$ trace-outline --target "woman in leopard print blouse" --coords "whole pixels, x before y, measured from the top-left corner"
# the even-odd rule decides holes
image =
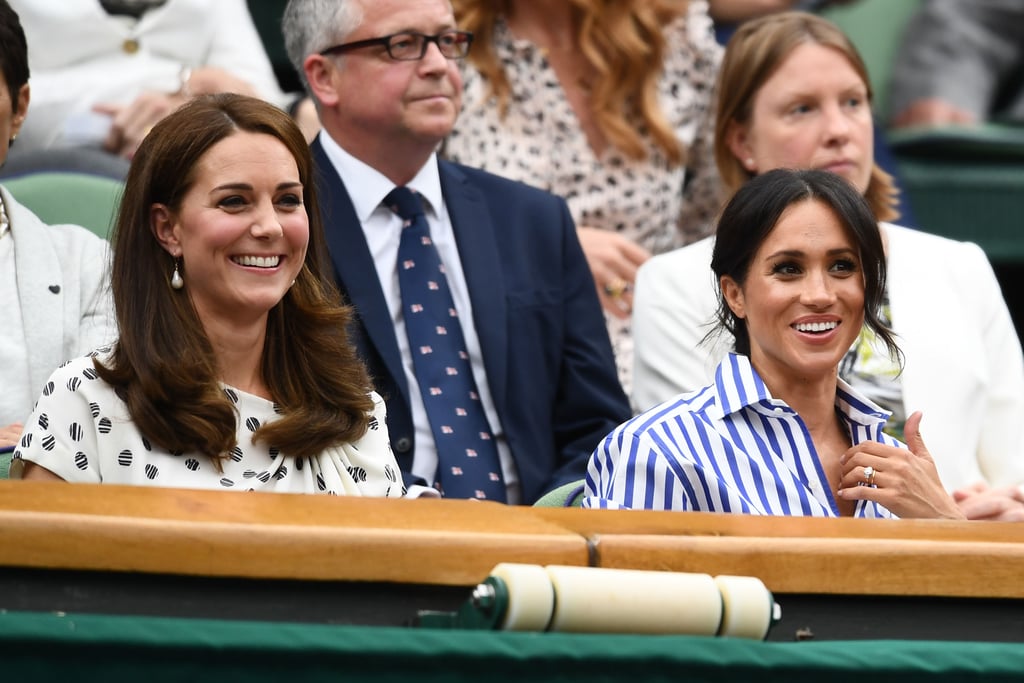
[[[474,32],[474,46],[463,66],[465,109],[443,152],[451,159],[538,186],[567,198],[606,313],[623,386],[629,391],[632,362],[630,318],[635,270],[649,257],[707,236],[720,203],[719,179],[711,153],[713,131],[712,90],[722,50],[715,40],[705,2],[670,0],[574,0],[555,4],[547,0],[455,0],[453,4],[460,26]]]

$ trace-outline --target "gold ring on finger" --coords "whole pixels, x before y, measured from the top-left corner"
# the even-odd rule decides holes
[[[865,484],[869,486],[874,486],[874,480],[876,473],[875,469],[871,466],[864,467]]]
[[[613,298],[619,298],[628,290],[629,285],[623,278],[615,278],[604,284],[604,290],[607,295]]]

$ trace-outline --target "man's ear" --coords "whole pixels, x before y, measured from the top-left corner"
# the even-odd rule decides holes
[[[735,316],[740,319],[745,319],[745,304],[743,292],[740,286],[731,276],[723,275],[720,279],[720,288],[726,303]]]
[[[745,169],[752,174],[757,174],[757,168],[752,146],[750,143],[747,127],[733,120],[728,124],[725,136],[727,146],[731,152]]]
[[[159,243],[171,256],[176,258],[180,256],[182,252],[177,227],[177,222],[167,205],[157,203],[150,207],[150,224],[152,232]]]
[[[12,120],[11,134],[12,140],[19,133],[27,114],[30,100],[30,86],[26,83],[20,87],[16,99],[16,108],[13,113]]]
[[[340,100],[334,82],[331,77],[337,68],[330,58],[319,54],[312,54],[307,56],[303,63],[304,71],[311,92],[314,98],[326,107],[334,107]]]

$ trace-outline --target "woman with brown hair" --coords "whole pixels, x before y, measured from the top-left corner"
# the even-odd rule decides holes
[[[534,185],[564,197],[568,202],[607,317],[621,379],[628,390],[632,364],[630,318],[635,270],[650,256],[705,237],[720,203],[719,183],[710,152],[713,130],[712,87],[722,50],[715,41],[705,1],[683,2],[672,0],[568,0],[560,2],[529,0],[455,0],[453,4],[459,26],[474,33],[474,45],[463,67],[465,108],[443,151],[451,159]]]
[[[251,489],[351,495],[402,496],[401,477],[388,443],[383,404],[345,335],[350,312],[342,306],[325,270],[326,244],[318,214],[309,148],[298,128],[285,112],[258,99],[235,95],[199,96],[158,123],[142,143],[130,169],[113,237],[112,289],[121,338],[111,347],[70,362],[55,372],[46,386],[16,451],[12,474],[27,478],[201,488]]]
[[[722,178],[733,193],[757,176],[775,168],[815,168],[841,175],[863,194],[878,221],[886,249],[888,276],[882,311],[889,326],[897,333],[906,363],[901,369],[878,346],[870,330],[860,335],[842,360],[839,373],[846,381],[891,413],[886,430],[898,439],[912,410],[924,413],[923,429],[943,482],[971,518],[1024,518],[1024,495],[1018,487],[1024,483],[1024,366],[1020,342],[991,266],[979,246],[896,226],[898,199],[890,177],[874,163],[870,81],[864,63],[848,38],[834,24],[817,15],[786,11],[742,24],[727,46],[719,79],[715,155]],[[639,274],[635,320],[637,347],[633,403],[642,409],[706,384],[727,348],[726,340],[705,337],[715,309],[714,280],[708,268],[715,242],[710,238],[652,260]]]

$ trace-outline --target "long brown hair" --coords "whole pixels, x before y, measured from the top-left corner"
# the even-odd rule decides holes
[[[663,29],[687,10],[687,3],[681,0],[569,0],[578,47],[597,76],[591,90],[590,101],[596,124],[601,132],[613,146],[631,159],[644,159],[646,151],[639,129],[645,128],[673,165],[685,163],[686,151],[666,119],[658,101],[658,83],[667,50]],[[468,57],[489,85],[489,95],[497,98],[502,116],[506,111],[512,89],[494,48],[493,33],[499,17],[508,14],[509,3],[495,0],[453,0],[452,4],[458,25],[474,33],[474,45]]]
[[[224,94],[196,97],[158,123],[141,144],[131,164],[113,234],[112,292],[121,336],[106,367],[96,359],[96,370],[126,403],[137,429],[150,441],[173,452],[199,452],[215,459],[225,457],[236,444],[237,414],[221,385],[213,349],[186,290],[173,291],[168,280],[175,264],[151,230],[150,208],[158,202],[177,212],[194,181],[198,162],[213,145],[240,130],[269,135],[281,141],[294,156],[303,188],[305,208],[309,219],[309,242],[304,266],[286,296],[269,312],[261,372],[281,417],[259,428],[253,437],[288,455],[303,457],[318,454],[328,447],[358,438],[366,432],[372,407],[370,380],[345,334],[351,311],[342,305],[329,271],[326,242],[318,210],[310,151],[299,129],[285,112],[261,100],[240,95]]]
[[[864,83],[870,102],[872,95],[867,69],[855,46],[837,26],[822,17],[802,12],[782,12],[743,22],[727,44],[717,82],[717,104],[715,142],[715,159],[725,186],[733,193],[753,176],[729,149],[727,132],[732,124],[747,125],[750,121],[754,101],[760,89],[792,51],[802,44],[813,43],[837,50],[845,56]],[[891,176],[874,163],[865,197],[879,221],[890,221],[898,218],[898,191]]]

